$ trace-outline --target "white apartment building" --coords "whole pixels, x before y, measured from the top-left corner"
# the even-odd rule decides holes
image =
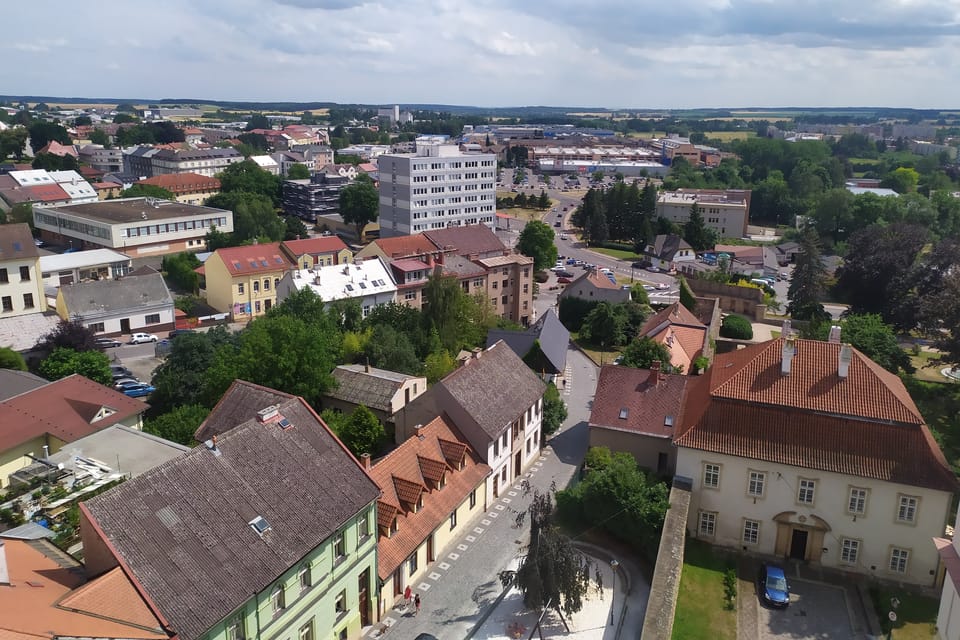
[[[691,207],[696,203],[707,227],[715,232],[722,238],[738,238],[747,235],[751,190],[680,189],[676,191],[664,191],[659,194],[656,210],[657,217],[662,217],[681,225],[685,224],[689,219]]]
[[[434,229],[473,224],[483,224],[493,229],[495,225],[495,207],[496,158],[494,154],[462,153],[457,145],[448,143],[443,135],[418,138],[415,152],[411,154],[384,154],[378,157],[380,182],[380,224],[382,237],[410,235]]]

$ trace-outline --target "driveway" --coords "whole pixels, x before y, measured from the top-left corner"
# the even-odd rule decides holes
[[[794,577],[790,579],[791,591],[791,604],[785,609],[773,609],[758,603],[757,623],[758,627],[755,637],[761,640],[786,639],[795,640],[814,639],[818,640],[835,639],[849,639],[854,637],[845,589],[819,582],[803,580]]]

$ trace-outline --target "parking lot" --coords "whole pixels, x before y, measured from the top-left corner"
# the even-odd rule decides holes
[[[793,640],[814,639],[818,640],[854,638],[850,616],[850,607],[845,589],[820,582],[810,581],[792,577],[790,581],[791,593],[791,603],[786,609],[771,609],[757,602],[758,610],[757,621],[758,627],[756,635],[748,634],[740,637],[755,637],[761,640],[788,639]]]

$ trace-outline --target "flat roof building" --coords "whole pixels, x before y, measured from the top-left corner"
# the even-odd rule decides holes
[[[662,217],[681,225],[688,221],[692,206],[696,203],[703,218],[706,227],[714,231],[722,238],[737,238],[746,236],[749,222],[749,211],[751,194],[750,190],[681,189],[676,191],[664,191],[659,194],[656,209],[657,216]]]
[[[98,248],[114,249],[133,257],[203,250],[205,246],[205,235],[214,227],[226,233],[233,232],[233,213],[228,210],[186,204],[151,198],[127,198],[73,205],[49,206],[38,205],[34,207],[34,223],[44,239],[57,244],[68,244],[75,249]]]

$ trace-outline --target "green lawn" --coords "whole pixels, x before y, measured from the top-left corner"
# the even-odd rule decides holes
[[[871,590],[877,615],[885,633],[888,629],[887,615],[890,609],[889,605],[891,597],[899,598],[900,603],[896,611],[898,618],[897,622],[893,623],[892,638],[896,640],[927,640],[937,637],[936,622],[939,604],[939,599],[886,589]]]
[[[593,360],[595,364],[599,365],[604,364],[611,364],[622,352],[618,349],[612,349],[606,346],[602,351],[600,345],[590,343],[580,340],[577,332],[571,332],[571,338],[585,354]]]
[[[694,540],[687,540],[672,636],[676,640],[734,640],[736,636],[736,611],[724,608],[723,572],[733,564],[707,544]]]
[[[613,249],[602,247],[591,247],[590,250],[621,260],[639,260],[641,256],[632,251]]]
[[[920,380],[934,382],[953,383],[950,379],[944,377],[940,372],[945,365],[936,362],[940,355],[939,353],[926,351],[921,351],[919,354],[911,355],[910,360],[915,369],[914,377]]]

